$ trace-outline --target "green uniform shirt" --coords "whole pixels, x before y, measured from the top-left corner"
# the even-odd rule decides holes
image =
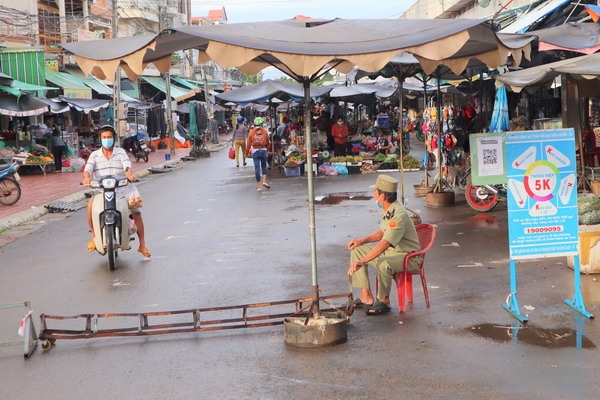
[[[383,239],[390,243],[393,251],[404,253],[419,251],[421,248],[417,233],[413,223],[405,208],[397,201],[390,205],[390,207],[382,212],[382,218],[380,224],[380,229],[383,233]]]

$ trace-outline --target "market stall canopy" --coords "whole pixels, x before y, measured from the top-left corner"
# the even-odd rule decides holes
[[[504,64],[510,52],[518,65],[523,55],[529,57],[530,43],[535,37],[528,35],[504,35],[501,39],[494,31],[490,21],[478,19],[413,19],[349,20],[341,19],[314,21],[293,20],[229,24],[173,28],[159,34],[94,41],[63,43],[62,47],[75,55],[78,63],[86,75],[93,74],[101,79],[114,76],[116,68],[121,67],[132,80],[140,76],[145,66],[152,62],[161,73],[169,70],[171,53],[190,48],[199,49],[201,64],[211,59],[223,67],[234,67],[245,73],[254,74],[271,65],[298,80],[302,77],[314,77],[327,65],[346,73],[358,64],[363,70],[379,71],[397,52],[404,51],[414,54],[426,73],[432,73],[439,64],[447,65],[454,73],[462,73],[471,58],[476,58],[491,68]]]
[[[70,98],[62,95],[57,98],[63,102],[74,108],[78,111],[83,112],[87,114],[92,111],[97,112],[103,108],[107,108],[111,104],[111,100],[93,99],[88,99]]]
[[[62,101],[59,99],[52,99],[36,97],[36,101],[37,100],[48,105],[49,107],[49,112],[53,114],[58,114],[68,112],[71,110],[70,105]]]
[[[384,85],[367,83],[360,83],[358,84],[343,86],[337,86],[332,89],[329,94],[329,97],[336,98],[346,98],[349,102],[352,96],[368,94],[372,94],[377,97],[382,98],[388,98],[396,94],[397,88],[388,85]]]
[[[175,85],[170,85],[170,94],[172,99],[178,102],[189,98],[195,96],[196,92],[192,90],[185,89]],[[166,94],[167,92],[166,81],[162,77],[146,76],[142,76],[141,79],[142,79],[156,88]]]
[[[573,51],[588,54],[592,54],[600,49],[600,24],[588,22],[580,23],[571,22],[565,24],[529,32],[538,36],[539,44],[538,51],[561,50]]]
[[[0,85],[11,86],[13,81],[13,79],[11,76],[4,74],[1,71],[0,73]]]
[[[550,0],[546,1],[537,2],[537,6],[531,9],[523,15],[518,18],[500,31],[504,33],[515,33],[526,32],[531,26],[556,10],[569,3],[571,0]]]
[[[304,92],[303,87],[300,83],[272,80],[266,80],[261,82],[214,95],[216,100],[223,103],[232,102],[242,106],[252,103],[265,103],[277,99],[281,101],[293,100],[297,101],[304,98]],[[329,86],[320,86],[310,85],[310,98],[318,98],[330,92],[333,87]]]
[[[48,105],[39,101],[35,98],[27,95],[23,95],[18,98],[15,96],[7,95],[9,96],[0,96],[0,114],[9,116],[22,117],[38,115],[42,114],[48,111]]]
[[[92,99],[92,91],[81,79],[71,74],[60,72],[56,72],[46,67],[45,74],[45,79],[59,88],[62,89],[64,94],[70,97],[74,97],[88,99]]]
[[[203,91],[203,89],[197,84],[186,79],[174,76],[171,76],[170,78],[172,82],[178,84],[183,87],[190,89],[195,92],[198,93]]]
[[[19,81],[6,76],[5,77],[9,78],[1,81],[5,83],[0,83],[0,89],[18,98],[23,95],[27,94],[32,95],[38,94],[38,92],[46,92],[50,90],[56,90],[56,88],[43,86],[34,85]]]
[[[551,84],[556,77],[563,73],[572,75],[576,79],[592,79],[600,77],[600,53],[596,53],[559,61],[525,69],[505,73],[495,76],[496,80],[503,83],[516,92],[520,92],[525,87],[532,91],[537,89],[542,86],[547,86]]]

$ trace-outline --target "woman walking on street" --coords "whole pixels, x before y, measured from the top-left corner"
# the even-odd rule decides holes
[[[272,187],[267,182],[267,154],[270,143],[268,131],[262,127],[264,120],[260,117],[256,117],[254,121],[255,126],[249,133],[246,148],[246,156],[248,156],[251,151],[255,170],[255,176],[257,184],[257,191],[261,191],[263,187],[268,188]]]
[[[67,147],[60,135],[60,131],[55,123],[49,142],[49,146],[52,150],[52,152],[54,159],[55,173],[58,173],[62,172],[62,159],[64,151]]]
[[[237,119],[237,123],[233,135],[232,139],[235,150],[235,155],[236,167],[239,167],[239,161],[240,149],[241,151],[241,156],[243,159],[243,165],[246,166],[246,142],[248,130],[244,123],[244,117],[240,116]]]

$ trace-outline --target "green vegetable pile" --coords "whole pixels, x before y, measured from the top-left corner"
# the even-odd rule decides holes
[[[587,194],[587,195],[578,197],[578,210],[579,224],[584,225],[591,225],[600,224],[600,199],[597,195],[593,194]]]
[[[404,155],[403,158],[403,169],[407,170],[408,169],[420,169],[421,167],[421,163],[411,155]],[[400,162],[398,159],[398,165],[400,168]]]
[[[387,157],[383,154],[379,153],[378,154],[374,156],[373,160],[377,162],[384,162],[384,161],[386,158]]]

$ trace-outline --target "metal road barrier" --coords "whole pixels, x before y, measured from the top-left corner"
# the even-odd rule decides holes
[[[25,302],[16,303],[0,304],[0,309],[11,309],[23,307],[27,310],[18,327],[18,334],[23,337],[23,340],[13,341],[8,341],[0,342],[0,346],[10,346],[23,344],[24,348],[24,357],[28,358],[34,351],[37,346],[38,340],[33,322],[32,321],[32,312],[29,301],[23,301]],[[18,326],[15,322],[15,328]]]
[[[72,316],[40,315],[41,323],[39,339],[43,350],[50,350],[58,339],[87,339],[107,337],[144,336],[178,333],[183,333],[272,326],[283,325],[285,318],[292,316],[304,316],[308,319],[315,308],[315,301],[311,298],[298,299],[270,302],[208,308],[203,308],[172,311],[163,311],[140,313],[125,313],[81,314]],[[350,316],[353,310],[352,293],[324,296],[319,297],[329,308],[319,310],[323,312],[337,312]],[[77,320],[86,322],[84,329],[58,329],[48,327],[49,321],[61,321],[70,327],[77,326]],[[346,298],[346,305],[338,308],[327,301],[329,300]],[[274,313],[264,314],[252,311],[264,309],[269,306]],[[289,305],[294,307],[291,311]],[[101,322],[104,326],[100,328]]]

